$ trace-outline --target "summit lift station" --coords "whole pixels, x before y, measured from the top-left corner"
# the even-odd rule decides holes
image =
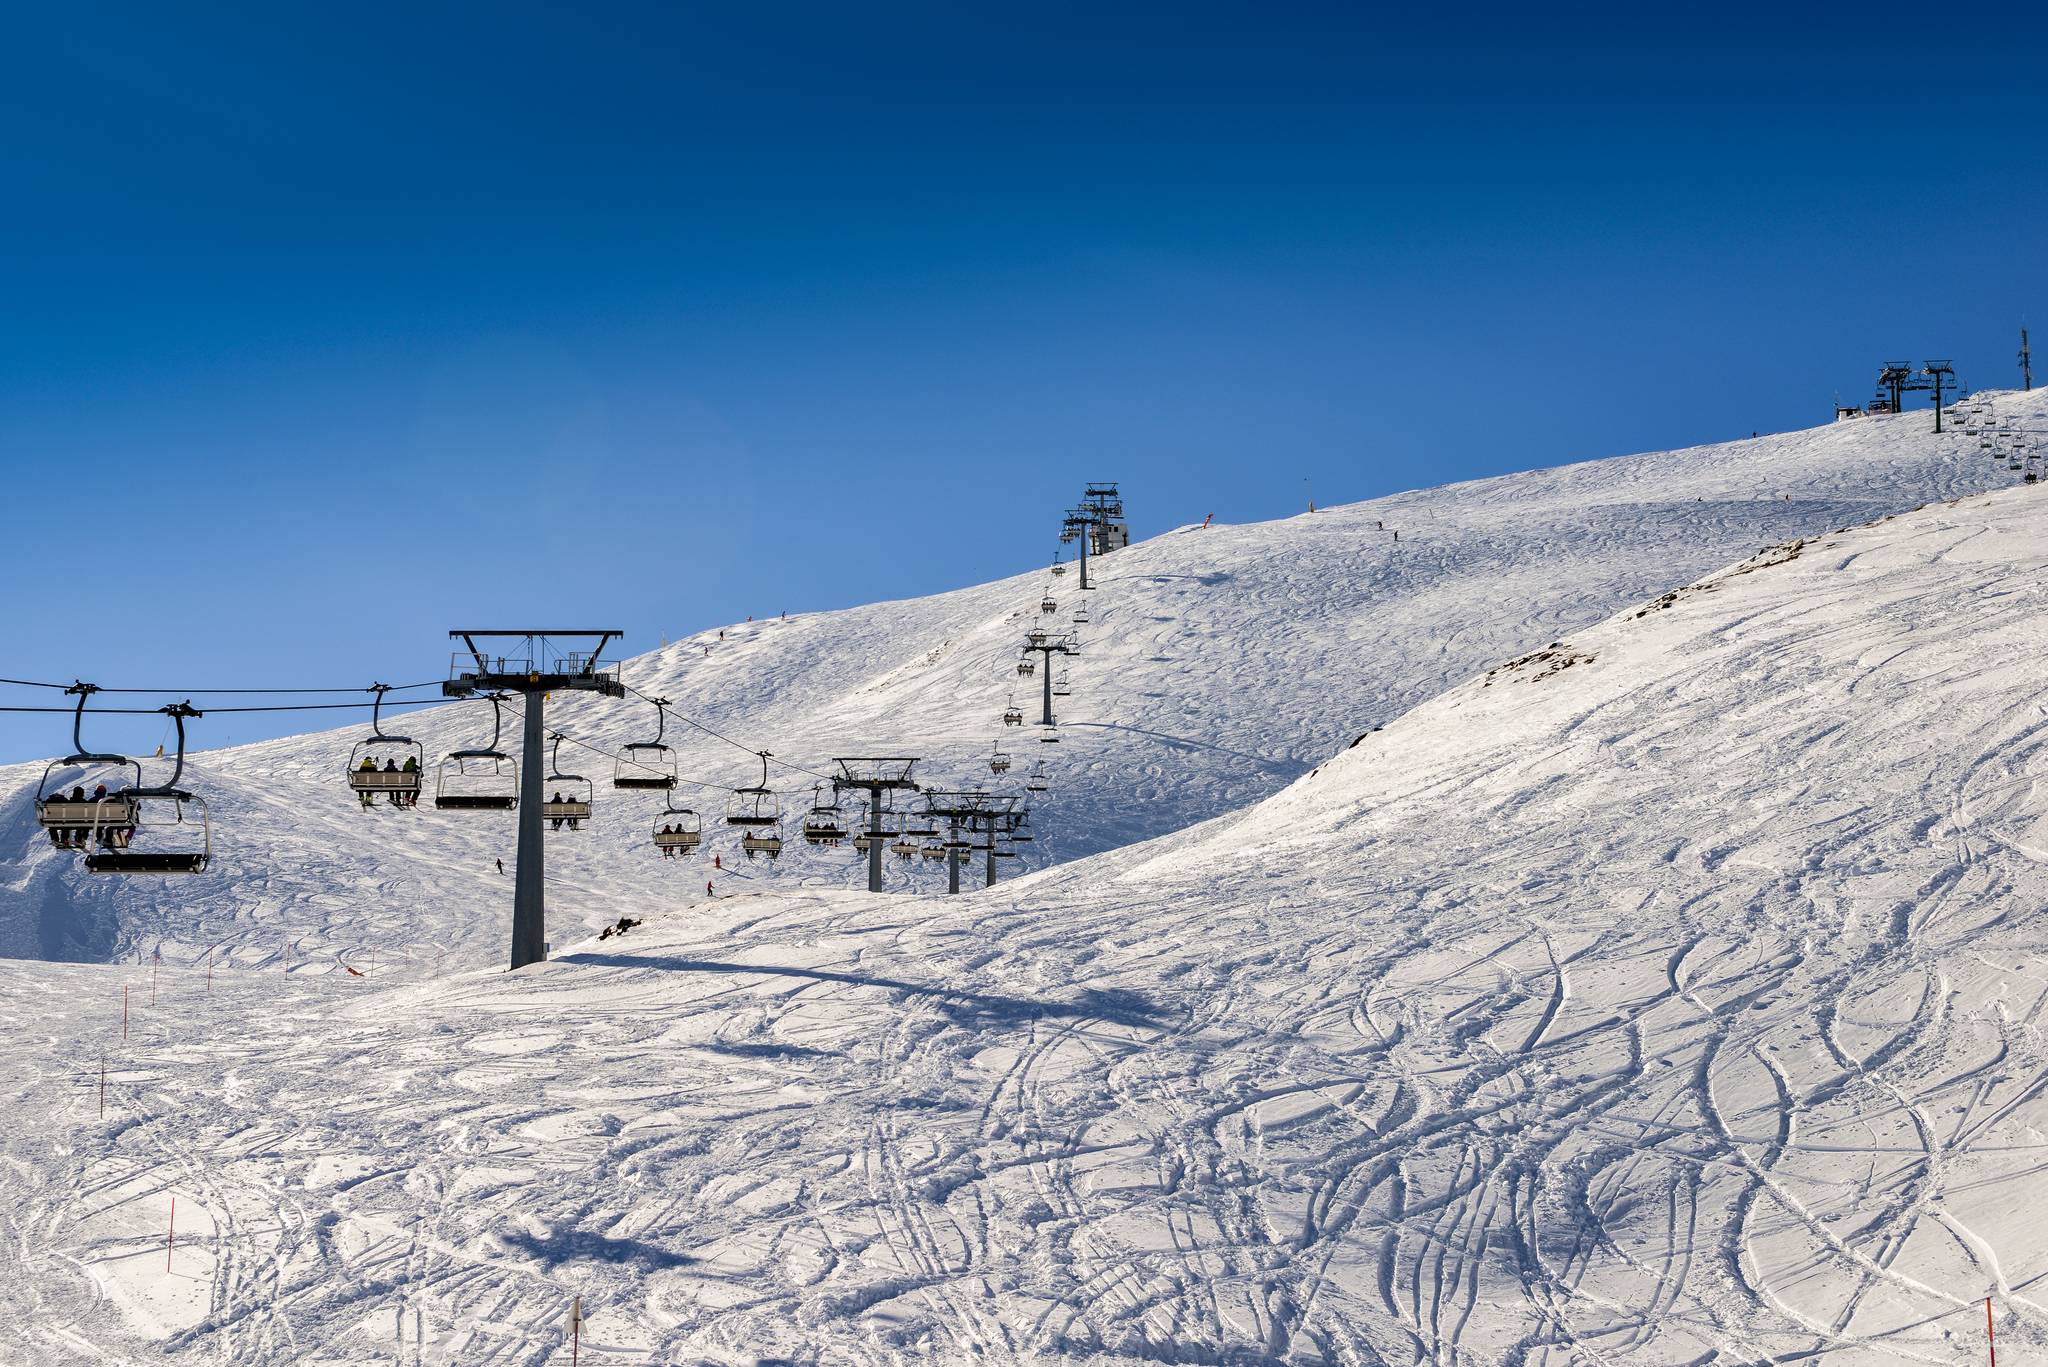
[[[625,691],[615,666],[601,663],[605,646],[623,635],[617,630],[455,630],[448,633],[466,648],[454,655],[450,678],[442,684],[445,697],[468,698],[484,692],[517,692],[523,699],[522,756],[519,768],[518,834],[510,967],[515,970],[546,958],[542,754],[544,698],[553,692],[585,692],[622,699]],[[585,650],[557,644],[563,640],[592,643]]]

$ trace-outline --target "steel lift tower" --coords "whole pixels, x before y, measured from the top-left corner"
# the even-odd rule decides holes
[[[1045,727],[1055,726],[1052,700],[1054,696],[1054,678],[1050,663],[1051,655],[1075,656],[1079,654],[1078,645],[1072,633],[1053,635],[1037,629],[1028,633],[1023,649],[1023,654],[1040,653],[1042,657],[1041,668],[1043,699],[1041,725]]]
[[[1949,360],[1928,360],[1921,374],[1931,382],[1933,394],[1935,415],[1935,433],[1943,432],[1943,401],[1944,383],[1953,384],[1955,379],[1952,364]]]
[[[835,794],[852,788],[868,793],[870,822],[868,832],[869,892],[883,891],[882,858],[886,838],[900,833],[883,827],[885,793],[917,789],[910,772],[917,761],[915,757],[851,757],[834,760],[842,772],[831,780]]]
[[[510,967],[515,970],[546,959],[542,744],[544,697],[553,692],[586,692],[623,699],[625,690],[615,668],[600,662],[605,645],[623,634],[618,630],[573,630],[450,630],[450,639],[461,639],[467,651],[456,653],[450,679],[443,683],[443,695],[460,699],[496,691],[520,693],[523,700],[523,732],[519,779],[518,828]],[[557,638],[595,641],[587,650],[557,648]],[[515,642],[488,652],[479,642]]]
[[[959,894],[961,858],[963,851],[979,847],[961,839],[963,825],[970,835],[991,828],[1008,815],[1018,801],[1018,797],[993,794],[976,790],[934,790],[926,793],[926,811],[932,817],[945,819],[949,825],[946,843],[949,893]],[[986,883],[992,886],[995,881],[993,855],[988,860]]]
[[[1098,553],[1111,548],[1110,541],[1113,528],[1122,533],[1124,512],[1117,486],[1113,484],[1089,484],[1086,489],[1081,504],[1065,515],[1060,539],[1064,542],[1078,541],[1080,547],[1079,562],[1079,588],[1085,592],[1094,589],[1088,580],[1088,557],[1091,545],[1095,543]]]

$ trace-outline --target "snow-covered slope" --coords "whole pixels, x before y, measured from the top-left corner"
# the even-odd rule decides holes
[[[123,1046],[118,991],[148,992],[149,968],[0,964],[10,1114],[36,1118],[0,1139],[0,1285],[38,1360],[556,1362],[580,1294],[590,1361],[1232,1361],[1398,1363],[1961,1362],[1979,1360],[1988,1295],[2008,1354],[2048,1348],[2048,1240],[2028,1211],[2048,1132],[2045,708],[2040,698],[2048,501],[2017,488],[1775,547],[1476,674],[1246,811],[955,900],[777,888],[694,906],[515,976],[483,971],[427,983],[240,970],[175,968]],[[192,1241],[165,1275],[163,1225],[171,1195]],[[92,1059],[103,1045],[114,1063],[107,1119],[98,1118]]]
[[[2017,480],[1959,430],[1937,437],[1925,412],[1677,452],[1616,459],[1407,494],[1272,523],[1176,530],[1103,560],[1058,746],[998,724],[1009,694],[1029,709],[1033,684],[1014,675],[1017,647],[1050,584],[1068,624],[1075,584],[1040,573],[925,599],[745,624],[627,661],[626,681],[714,729],[811,771],[844,753],[918,753],[930,782],[992,782],[985,760],[999,738],[1018,759],[1011,785],[1041,758],[1052,776],[1025,865],[1073,859],[1234,811],[1279,789],[1361,734],[1470,675],[1764,545]],[[88,880],[34,834],[29,790],[40,767],[0,769],[0,954],[101,961],[158,945],[187,960],[218,941],[228,962],[325,961],[352,949],[425,965],[497,963],[504,953],[507,890],[492,860],[513,861],[509,818],[355,808],[340,775],[358,727],[203,754],[192,780],[213,805],[219,858],[208,877],[170,882]],[[687,905],[714,876],[723,892],[765,886],[858,886],[863,872],[851,853],[793,849],[778,866],[740,861],[725,830],[696,862],[662,861],[648,843],[659,802],[604,790],[594,829],[550,844],[551,924],[561,941],[633,907]],[[574,737],[610,749],[651,732],[651,707],[576,698],[549,713]],[[754,763],[743,751],[698,731],[670,729],[684,775],[728,786],[751,781]],[[488,738],[488,711],[476,703],[407,720],[432,753]],[[2024,423],[2041,420],[2043,395],[2000,394],[1979,401]],[[773,778],[792,808],[807,805],[812,778],[778,766]],[[939,868],[890,862],[896,886],[936,889]],[[605,783],[604,760],[572,749],[573,766]],[[683,800],[716,809],[718,790],[686,790]],[[53,717],[52,749],[68,737]]]

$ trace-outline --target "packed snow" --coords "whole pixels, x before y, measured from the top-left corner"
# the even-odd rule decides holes
[[[683,775],[714,786],[679,790],[714,825],[728,789],[759,778],[751,748],[774,751],[770,777],[793,816],[838,754],[917,754],[928,786],[1001,785],[988,769],[993,744],[1013,756],[1012,788],[1041,760],[1051,781],[1019,864],[1033,868],[1105,851],[1236,811],[1282,788],[1355,738],[1473,674],[1769,544],[2019,480],[1958,425],[1938,436],[1924,411],[1682,451],[1600,461],[1405,494],[1265,524],[1178,529],[1100,559],[1087,626],[1073,627],[1077,576],[1036,572],[936,597],[736,624],[624,661],[624,682],[739,745],[671,720],[666,734]],[[373,952],[427,971],[504,961],[507,890],[494,861],[514,867],[511,818],[432,810],[362,812],[348,798],[342,773],[361,726],[199,754],[187,777],[215,821],[216,873],[199,881],[83,880],[71,856],[35,839],[30,801],[41,765],[0,767],[0,954],[98,963],[156,951],[188,961],[216,946],[224,963],[267,965]],[[689,905],[714,870],[661,858],[650,843],[661,802],[610,790],[611,760],[571,744],[562,766],[596,780],[599,812],[587,830],[549,842],[550,929],[562,944],[638,908]],[[717,892],[769,887],[865,887],[865,866],[851,852],[791,848],[776,865],[739,859],[725,834]],[[1068,664],[1072,696],[1055,700],[1060,744],[999,722],[1010,698],[1035,723],[1042,680],[1014,673],[1025,631],[1078,631],[1083,653]],[[549,723],[606,752],[654,735],[655,710],[644,702],[577,697],[549,703]],[[446,750],[490,739],[487,704],[435,708],[392,726],[424,741],[430,767]],[[1976,402],[2022,424],[2041,418],[2041,395],[1989,394]],[[937,891],[941,867],[890,860],[891,887]],[[68,747],[68,719],[51,718],[52,754]],[[199,747],[222,723],[201,718],[191,729]],[[508,707],[504,745],[516,750],[518,714]]]
[[[206,754],[197,770],[221,826],[216,872],[150,886],[92,887],[33,831],[21,767],[6,773],[8,946],[0,977],[9,1124],[0,1138],[0,1301],[33,1362],[752,1362],[756,1361],[1965,1362],[1983,1353],[1987,1296],[2008,1351],[2041,1351],[2048,1245],[2025,1214],[2048,1123],[2048,959],[2038,952],[2048,830],[2039,773],[2048,712],[2027,690],[2042,653],[2048,511],[2035,491],[1915,415],[1422,492],[1261,526],[1178,531],[1106,557],[1056,757],[1037,872],[952,899],[915,863],[916,895],[855,893],[850,853],[810,852],[719,872],[645,849],[653,810],[607,795],[592,830],[553,842],[554,961],[504,974],[506,822],[353,807],[340,777],[348,732]],[[743,627],[627,663],[627,679],[708,725],[811,765],[836,752],[906,748],[957,782],[986,756],[1044,575],[929,599]],[[603,747],[642,737],[653,717],[592,700],[559,709],[568,731]],[[681,746],[684,773],[742,783],[747,757],[701,734]],[[407,724],[436,747],[477,737],[474,705]],[[2039,401],[2008,394],[1999,409],[2037,422]]]

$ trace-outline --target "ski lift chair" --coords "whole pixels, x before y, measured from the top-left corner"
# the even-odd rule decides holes
[[[657,736],[651,741],[627,743],[616,759],[613,780],[614,787],[623,790],[661,791],[673,790],[678,780],[674,750],[664,744],[666,698],[653,700],[658,712]]]
[[[541,814],[549,823],[549,831],[580,830],[582,822],[591,819],[595,787],[587,777],[559,771],[559,746],[563,737],[559,732],[552,736],[553,744],[546,793],[541,806]]]
[[[814,789],[814,801],[812,809],[804,818],[802,836],[807,844],[836,847],[846,839],[846,833],[841,810],[836,803],[823,803],[819,795],[823,785],[816,785]]]
[[[356,743],[350,751],[347,778],[351,791],[364,801],[365,806],[379,794],[384,795],[390,804],[397,807],[415,806],[422,789],[425,758],[423,747],[408,737],[387,735],[381,731],[381,704],[390,686],[373,684],[370,691],[374,692],[372,735]]]
[[[767,785],[768,752],[760,752],[762,778],[759,784],[734,790],[728,801],[726,819],[727,824],[744,828],[771,828],[779,826],[781,814],[779,798]],[[774,851],[779,853],[780,842],[777,838]]]
[[[517,807],[519,782],[517,762],[497,748],[502,729],[501,699],[496,695],[486,695],[494,710],[494,732],[489,746],[451,751],[437,767],[435,805],[437,809],[509,811]]]
[[[185,763],[185,718],[203,715],[186,702],[160,709],[176,721],[178,749],[174,771],[164,784],[134,788],[121,795],[111,794],[95,803],[96,811],[83,864],[90,874],[197,875],[211,864],[211,821],[204,800],[178,787]],[[184,834],[185,848],[164,848],[158,843],[170,838],[171,831]]]
[[[74,714],[73,754],[48,763],[38,784],[35,805],[39,825],[49,834],[52,841],[63,848],[85,848],[98,815],[103,812],[121,824],[134,825],[136,803],[129,795],[143,787],[140,763],[124,756],[86,751],[82,743],[82,717],[88,697],[100,690],[94,685],[76,682],[64,691],[78,698]],[[131,770],[131,780],[124,790],[117,778],[111,791],[103,797],[89,796],[82,784],[74,784],[74,796],[65,792],[61,781],[53,789],[50,778],[56,769],[84,766]],[[95,790],[102,785],[96,779]]]
[[[665,803],[664,813],[657,819],[652,838],[655,847],[665,853],[671,850],[687,856],[700,847],[702,840],[701,821],[695,810],[674,808],[672,803]]]

